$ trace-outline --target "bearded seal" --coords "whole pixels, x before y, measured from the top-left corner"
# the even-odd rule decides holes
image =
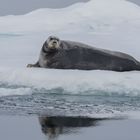
[[[106,50],[97,48],[78,42],[69,41],[65,40],[61,40],[57,37],[53,36],[50,36],[45,42],[42,47],[40,54],[39,59],[35,64],[28,64],[27,67],[39,67],[46,68],[65,69],[70,69],[89,70],[107,70],[118,71],[122,72],[125,71],[140,70],[140,62],[136,60],[136,59],[129,55],[121,52]]]

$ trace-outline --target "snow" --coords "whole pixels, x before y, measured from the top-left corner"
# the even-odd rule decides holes
[[[56,35],[63,39],[78,41],[101,48],[125,52],[140,60],[140,50],[139,46],[140,42],[139,35],[140,37],[140,7],[132,3],[125,0],[92,0],[86,3],[80,3],[61,9],[39,9],[24,15],[16,16],[12,15],[0,17],[0,85],[7,84],[11,87],[6,87],[0,86],[0,96],[20,94],[32,94],[36,89],[48,91],[56,89],[61,89],[62,93],[75,94],[95,94],[99,91],[101,91],[105,94],[117,94],[133,96],[139,96],[140,92],[140,76],[139,72],[125,72],[123,73],[107,71],[94,71],[66,70],[39,69],[35,68],[29,69],[25,67],[29,63],[35,63],[38,58],[39,52],[43,43],[49,35]],[[16,86],[12,90],[11,86]]]
[[[99,94],[108,95],[114,95],[135,96],[140,96],[140,87],[139,89],[140,77],[139,72],[126,72],[122,73],[106,71],[90,71],[68,70],[61,70],[34,68],[29,69],[21,68],[1,68],[0,71],[0,83],[2,83],[9,86],[6,86],[7,89],[15,87],[16,89],[21,90],[25,87],[25,93],[29,94],[27,91],[31,91],[30,94],[34,92],[36,91],[39,92],[44,92],[44,91],[48,93],[55,92],[53,93],[71,94],[78,95],[76,94],[87,95],[95,95]],[[0,88],[0,93],[2,89],[2,93],[3,92],[3,88],[4,87]],[[19,94],[21,94],[20,91]]]
[[[112,26],[112,24],[120,24],[120,22],[130,22],[130,23],[134,20],[139,20],[140,16],[140,10],[138,6],[124,0],[92,0],[88,2],[76,4],[66,8],[58,9],[39,9],[22,16],[9,16],[1,17],[0,20],[0,26],[1,32],[18,32],[23,33],[31,31],[35,32],[36,31],[55,31],[60,32],[63,30],[67,30],[68,33],[70,31],[66,28],[73,29],[71,28],[79,30],[77,31],[83,30],[92,29],[90,28],[96,29],[105,27]]]

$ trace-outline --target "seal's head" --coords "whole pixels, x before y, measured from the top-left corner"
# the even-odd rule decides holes
[[[57,37],[53,36],[49,36],[47,40],[48,48],[52,49],[56,49],[59,48],[60,44],[60,39]]]

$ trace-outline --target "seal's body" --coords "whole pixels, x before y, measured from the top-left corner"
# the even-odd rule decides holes
[[[140,63],[135,59],[131,56],[124,53],[111,51],[102,49],[99,49],[82,43],[69,41],[61,40],[61,42],[58,38],[54,37],[49,37],[49,38],[44,44],[41,50],[39,60],[36,64],[32,65],[33,64],[29,64],[28,67],[40,67],[47,68],[66,69],[71,69],[90,70],[104,70],[121,71],[125,71],[140,70]],[[54,40],[56,43],[52,44]],[[52,38],[52,43],[50,43]]]

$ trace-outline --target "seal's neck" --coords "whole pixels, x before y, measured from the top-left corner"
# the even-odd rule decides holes
[[[43,53],[48,53],[46,54],[52,53],[56,53],[57,51],[57,49],[55,48],[49,48],[45,46],[43,46],[42,49]]]

